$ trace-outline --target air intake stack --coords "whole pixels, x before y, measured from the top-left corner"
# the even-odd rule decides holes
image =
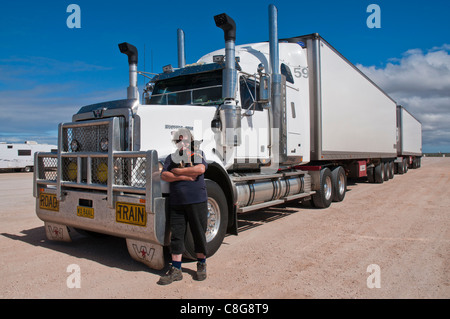
[[[127,99],[139,99],[139,96],[137,84],[137,74],[138,52],[136,47],[128,43],[124,42],[119,44],[119,48],[120,52],[128,56],[129,70],[129,86],[127,89]]]

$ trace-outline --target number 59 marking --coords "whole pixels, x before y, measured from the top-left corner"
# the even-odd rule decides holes
[[[298,68],[294,68],[294,71],[295,77],[299,78],[303,77],[304,78],[308,78],[308,67],[296,67]]]

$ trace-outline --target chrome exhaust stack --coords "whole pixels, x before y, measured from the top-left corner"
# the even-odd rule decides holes
[[[138,53],[136,47],[128,43],[124,42],[119,44],[119,48],[120,52],[128,56],[129,72],[129,86],[127,89],[127,99],[139,99],[139,96],[137,84],[137,75]]]
[[[223,85],[222,94],[224,99],[235,99],[236,80],[237,76],[235,64],[235,51],[236,29],[235,21],[226,14],[224,13],[219,15],[213,16],[217,27],[221,28],[224,32],[225,42],[225,63],[226,63],[223,76]]]
[[[236,107],[235,97],[237,81],[237,76],[235,52],[236,29],[236,25],[233,19],[224,13],[214,16],[214,19],[217,27],[221,28],[224,32],[225,44],[225,68],[223,71],[222,96],[224,100],[222,107],[221,105],[220,117],[222,124],[222,140],[224,146],[232,147],[237,145],[240,143],[238,129],[238,117]]]
[[[285,138],[285,126],[283,122],[284,112],[282,103],[283,97],[283,90],[282,85],[283,77],[280,73],[279,48],[278,33],[278,26],[277,22],[278,18],[278,11],[274,4],[269,4],[269,40],[270,62],[270,66],[269,70],[271,81],[271,155],[270,153],[271,161],[269,170],[278,169],[280,163],[284,162],[285,158]]]
[[[180,68],[184,68],[186,63],[185,58],[185,34],[183,30],[182,29],[178,29],[177,31],[177,35],[178,53],[178,67]]]
[[[278,9],[272,4],[269,7],[269,37],[270,59],[271,86],[272,90],[272,98],[271,105],[272,103],[273,125],[273,129],[280,129],[281,119],[281,84],[282,80],[280,72],[279,59],[278,27],[277,22]]]

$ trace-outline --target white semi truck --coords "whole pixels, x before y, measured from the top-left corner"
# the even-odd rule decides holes
[[[58,154],[37,153],[34,186],[37,214],[44,223],[48,239],[70,241],[70,230],[74,228],[126,238],[129,253],[135,259],[157,269],[164,267],[163,248],[169,244],[167,221],[168,184],[159,179],[163,159],[174,151],[171,133],[180,127],[190,128],[206,157],[209,167],[205,174],[208,196],[208,220],[207,239],[210,256],[217,251],[226,233],[237,234],[237,214],[294,201],[311,201],[315,207],[326,208],[334,201],[342,201],[345,197],[347,177],[366,177],[371,181],[380,183],[393,177],[394,165],[398,155],[397,103],[317,34],[279,40],[277,32],[277,8],[269,5],[269,41],[235,46],[236,24],[227,14],[214,16],[216,25],[224,31],[225,48],[205,55],[194,64],[186,65],[184,54],[184,33],[178,29],[178,68],[164,67],[163,72],[152,77],[144,90],[141,102],[137,86],[137,49],[128,43],[119,44],[120,51],[128,56],[130,84],[127,91],[127,99],[84,106],[72,118],[72,122],[59,124]],[[187,256],[194,256],[192,238],[186,238]],[[59,168],[55,173],[47,168],[55,165]]]

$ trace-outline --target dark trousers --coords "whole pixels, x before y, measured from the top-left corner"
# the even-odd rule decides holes
[[[172,254],[183,254],[185,250],[185,237],[188,224],[193,236],[195,253],[200,253],[207,254],[206,238],[205,234],[207,227],[207,214],[208,210],[207,205],[207,201],[206,202],[183,205],[170,205],[170,212],[171,242],[170,246]]]

